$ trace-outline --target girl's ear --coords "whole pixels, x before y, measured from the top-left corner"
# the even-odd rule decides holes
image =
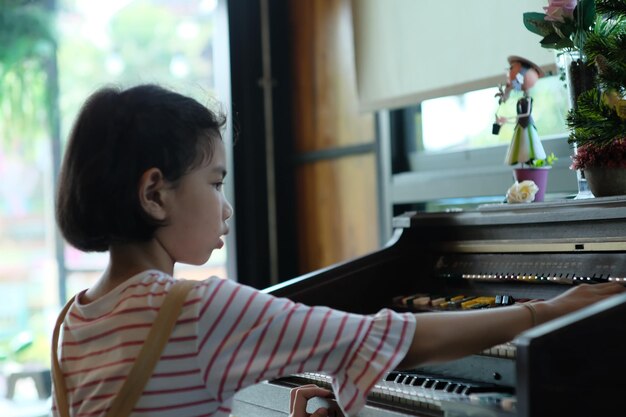
[[[165,195],[167,192],[167,183],[163,176],[162,172],[157,168],[151,168],[144,172],[140,179],[138,190],[140,203],[145,212],[155,219],[158,220],[165,220],[167,215],[165,207]]]

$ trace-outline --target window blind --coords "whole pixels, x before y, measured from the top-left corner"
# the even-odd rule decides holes
[[[556,55],[553,50],[542,48],[539,43],[541,38],[527,30],[523,23],[523,12],[542,12],[549,0],[352,0],[353,23],[358,91],[361,111],[367,111],[396,108],[418,103],[426,99],[458,94],[479,89],[493,87],[505,82],[508,65],[507,56],[518,55],[533,61],[548,73],[556,71]]]

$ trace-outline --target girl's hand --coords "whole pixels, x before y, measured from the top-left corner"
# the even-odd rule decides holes
[[[540,323],[577,310],[614,295],[625,292],[626,288],[621,283],[611,282],[607,283],[593,284],[580,284],[572,288],[556,297],[541,303],[537,303],[537,306],[546,310],[546,317],[539,317]]]
[[[307,413],[307,404],[309,399],[316,397],[320,397],[327,398],[332,396],[332,391],[319,387],[313,384],[305,385],[291,389],[290,394],[290,417],[327,417],[335,414],[327,408],[321,407],[316,410],[311,414]]]

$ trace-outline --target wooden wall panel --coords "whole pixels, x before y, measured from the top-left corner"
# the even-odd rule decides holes
[[[293,99],[296,131],[296,147],[298,151],[304,152],[374,141],[374,121],[372,113],[359,113],[357,96],[350,0],[291,0],[291,20],[294,91]]]
[[[290,0],[293,68],[293,119],[295,148],[300,155],[322,150],[335,150],[359,144],[374,144],[374,114],[362,114],[358,112],[350,0]],[[357,154],[302,163],[296,170],[300,272],[304,273],[367,253],[379,247],[377,216],[376,157],[373,151],[368,154]]]
[[[371,154],[324,161],[302,165],[297,171],[299,243],[300,272],[304,273],[364,254],[374,250],[378,247],[377,208],[375,198],[376,185],[375,170],[375,158]]]

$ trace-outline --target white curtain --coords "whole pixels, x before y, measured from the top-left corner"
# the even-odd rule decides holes
[[[542,12],[549,0],[352,0],[356,68],[360,106],[362,111],[390,109],[418,103],[426,99],[462,93],[468,91],[496,86],[506,80],[507,56],[518,55],[533,61],[548,72],[556,72],[556,56],[553,50],[542,48],[539,43],[541,38],[527,30],[523,23],[523,12]]]

